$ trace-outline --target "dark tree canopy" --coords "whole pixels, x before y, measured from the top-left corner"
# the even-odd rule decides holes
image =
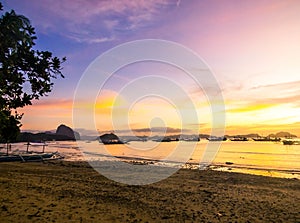
[[[33,49],[36,40],[35,31],[31,25],[29,19],[24,16],[16,14],[14,10],[4,13],[0,18],[0,113],[0,119],[3,119],[6,115],[6,120],[10,118],[14,117],[18,123],[17,126],[20,126],[20,115],[11,115],[12,110],[29,105],[31,105],[32,101],[46,95],[52,90],[53,83],[53,79],[59,77],[63,77],[61,64],[65,61],[65,58],[60,59],[57,57],[53,57],[51,52],[47,51],[41,51]],[[2,9],[2,5],[0,2],[0,12]],[[0,129],[2,128],[0,124]]]
[[[64,57],[62,61],[56,57],[52,57],[52,52],[34,50],[31,48],[35,45],[34,41],[36,38],[34,28],[30,25],[30,21],[25,17],[21,15],[17,15],[13,10],[10,12],[6,12],[0,19],[0,84],[1,88],[0,95],[0,105],[5,109],[15,109],[26,105],[30,105],[33,99],[39,99],[40,96],[43,96],[50,92],[53,84],[52,79],[59,76],[63,77],[61,70],[61,64],[65,59]],[[24,84],[29,84],[30,87],[26,89]]]
[[[20,121],[21,117],[17,114],[14,115],[16,116],[11,115],[10,111],[0,111],[0,142],[7,142],[7,143],[14,140],[18,135],[20,131],[19,127],[21,126]]]

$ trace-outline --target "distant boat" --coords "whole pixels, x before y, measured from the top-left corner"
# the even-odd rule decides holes
[[[207,140],[212,141],[225,141],[228,139],[225,137],[215,137],[211,136],[213,137],[208,137]]]
[[[245,137],[234,137],[229,140],[231,141],[248,141],[249,139]]]
[[[179,140],[180,139],[176,138],[165,137],[161,139],[156,139],[152,141],[161,142],[166,142],[179,141]]]
[[[286,140],[284,140],[282,141],[284,145],[300,145],[300,141]]]
[[[194,138],[187,138],[182,140],[184,141],[188,141],[189,142],[196,141],[200,141],[200,137],[196,137]]]
[[[294,143],[294,141],[290,140],[284,140],[282,141],[284,145],[293,145]]]
[[[275,138],[265,137],[261,137],[259,138],[251,138],[255,141],[266,141],[277,142],[281,141],[281,138]]]

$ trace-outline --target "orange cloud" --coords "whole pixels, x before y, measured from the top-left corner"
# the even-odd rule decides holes
[[[58,99],[48,99],[46,98],[39,101],[34,101],[33,105],[24,107],[25,108],[18,109],[18,113],[24,113],[22,120],[22,125],[23,123],[22,129],[44,130],[55,129],[59,124],[64,123],[71,126],[72,124],[72,108],[73,102],[72,100]]]
[[[258,104],[254,103],[252,104],[243,105],[241,106],[236,108],[228,109],[225,111],[232,113],[251,112],[253,112],[261,110],[268,109],[272,107],[276,106],[276,104]]]

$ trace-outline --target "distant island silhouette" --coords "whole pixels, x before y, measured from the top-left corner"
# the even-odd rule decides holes
[[[104,144],[124,144],[124,142],[122,142],[118,136],[113,133],[109,133],[111,134],[104,134],[100,136],[99,137],[99,142],[102,142]]]
[[[201,139],[205,139],[213,137],[221,137],[207,134],[174,134],[160,135],[156,135],[149,137],[145,135],[141,136],[131,135],[119,135],[116,133],[108,133],[96,136],[86,135],[81,135],[70,127],[66,125],[62,124],[57,127],[55,132],[51,131],[41,132],[39,133],[21,132],[16,141],[19,142],[32,142],[53,141],[80,140],[103,141],[107,144],[120,144],[125,142],[136,141],[145,141],[150,140],[157,141],[174,141],[178,140],[193,141],[197,141]],[[295,138],[298,136],[288,132],[280,131],[282,132],[273,133],[266,136],[262,136],[256,133],[244,134],[228,135],[220,136],[229,139],[243,139],[244,142],[246,139],[261,138]],[[171,140],[164,140],[166,137]],[[173,140],[172,139],[177,139]]]
[[[17,138],[16,141],[19,142],[33,142],[52,141],[65,141],[72,140],[72,141],[76,140],[80,140],[80,134],[69,127],[63,124],[62,124],[58,126],[55,133],[48,131],[39,133],[21,132]]]

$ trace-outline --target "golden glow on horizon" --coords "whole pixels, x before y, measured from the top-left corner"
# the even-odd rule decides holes
[[[129,118],[129,123],[135,124],[136,127],[140,126],[149,127],[165,127],[182,128],[181,118],[179,111],[177,111],[175,106],[164,100],[156,98],[145,98],[132,106],[128,114]]]
[[[96,125],[100,130],[127,129],[129,127],[133,129],[156,127],[163,127],[182,128],[181,118],[175,107],[167,102],[160,99],[147,98],[140,101],[133,105],[129,111],[124,107],[126,100],[112,91],[106,91],[98,97],[96,105],[94,104]],[[226,134],[234,134],[261,133],[266,134],[281,131],[288,131],[294,134],[300,135],[300,122],[298,122],[298,116],[300,109],[290,104],[260,104],[262,103],[241,104],[237,106],[238,102],[232,100],[228,100],[225,105],[227,109],[226,114]],[[72,112],[72,101],[45,101],[41,103],[37,102],[35,105],[26,107],[19,111],[25,113],[23,120],[24,125],[22,129],[44,130],[55,129],[61,122],[72,126],[71,114]],[[197,111],[199,123],[195,123],[189,127],[193,132],[209,133],[211,129],[211,117],[209,103],[202,100],[202,102],[198,101],[195,104]],[[93,106],[83,102],[81,106],[88,107]],[[184,103],[180,109],[184,109]]]

